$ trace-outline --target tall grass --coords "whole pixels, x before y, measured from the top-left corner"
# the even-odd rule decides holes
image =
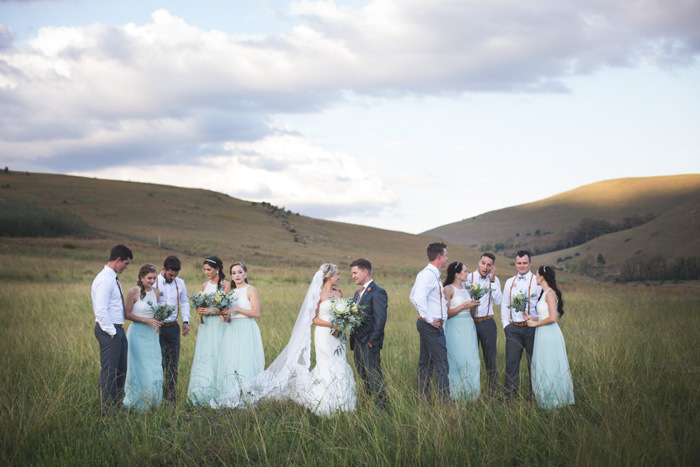
[[[94,320],[89,295],[91,277],[71,276],[76,282],[51,280],[38,273],[33,280],[3,280],[0,290],[0,463],[7,464],[268,464],[546,464],[697,464],[700,454],[700,405],[698,401],[700,349],[696,333],[700,323],[697,295],[659,288],[571,285],[564,290],[568,310],[560,322],[565,337],[575,386],[576,406],[546,412],[523,400],[508,404],[484,396],[472,403],[446,407],[418,402],[416,387],[418,341],[413,310],[408,300],[411,283],[376,277],[388,289],[390,304],[383,361],[390,405],[388,412],[376,412],[361,393],[357,412],[323,419],[291,403],[266,403],[248,410],[216,410],[179,404],[176,408],[165,406],[145,414],[120,412],[113,418],[101,418],[97,390],[99,351],[93,332]],[[286,343],[308,282],[283,271],[259,271],[254,283],[260,291],[263,312],[260,323],[268,365]],[[192,334],[183,339],[178,396],[184,402],[198,326],[194,318]],[[500,382],[504,371],[504,339],[500,331],[498,345]],[[195,290],[203,280],[197,273],[184,272],[190,290]],[[342,285],[347,295],[355,288],[347,281]],[[521,384],[527,384],[526,368],[523,362]]]

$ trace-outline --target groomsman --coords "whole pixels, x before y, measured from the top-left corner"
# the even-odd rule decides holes
[[[375,407],[382,411],[385,407],[385,394],[380,355],[384,337],[384,329],[387,318],[388,298],[386,291],[372,280],[372,264],[367,258],[360,258],[350,263],[352,280],[361,287],[354,295],[353,301],[363,308],[367,317],[361,326],[352,333],[350,340],[350,346],[354,353],[355,365],[369,395],[375,397]]]
[[[164,324],[160,329],[160,344],[162,352],[162,365],[165,373],[164,382],[164,398],[172,404],[176,404],[176,387],[177,383],[180,348],[180,327],[178,323],[178,314],[182,315],[183,322],[182,329],[182,336],[187,336],[190,330],[189,325],[190,316],[188,295],[184,281],[177,277],[181,268],[181,261],[175,256],[170,256],[165,259],[162,271],[158,276],[156,285],[161,294],[158,299],[158,305],[172,305],[176,307],[172,314],[164,320]]]
[[[503,292],[503,299],[501,309],[501,319],[506,338],[506,373],[504,393],[507,399],[518,396],[520,362],[524,348],[527,354],[528,377],[529,383],[528,400],[532,400],[531,363],[535,332],[535,327],[528,327],[522,313],[509,308],[513,298],[519,294],[525,294],[529,299],[525,312],[529,314],[534,312],[541,290],[537,283],[535,275],[530,272],[531,263],[531,253],[526,250],[521,250],[516,253],[515,260],[515,266],[518,274],[508,279],[505,284]]]
[[[476,284],[483,288],[491,288],[490,292],[481,298],[476,312],[473,316],[477,334],[477,338],[481,346],[488,379],[489,394],[492,396],[496,394],[498,376],[497,369],[497,326],[494,319],[494,305],[500,305],[502,300],[502,294],[500,282],[496,275],[495,260],[495,255],[487,252],[482,254],[478,263],[477,269],[467,276],[466,286]]]
[[[121,244],[116,246],[111,250],[109,260],[101,272],[97,274],[92,284],[91,295],[96,324],[94,328],[94,332],[100,347],[100,359],[101,367],[99,382],[101,406],[104,413],[110,413],[123,401],[127,368],[128,342],[123,328],[125,309],[122,288],[117,276],[127,268],[133,258],[132,250]]]
[[[420,395],[428,401],[430,378],[434,372],[438,392],[445,402],[449,401],[449,390],[447,350],[443,324],[447,318],[447,305],[444,295],[443,286],[440,279],[441,271],[445,266],[448,260],[446,245],[442,243],[431,243],[427,248],[427,253],[429,264],[417,274],[416,279],[410,294],[410,299],[419,315],[416,324],[420,339],[420,350],[418,366],[418,387]]]

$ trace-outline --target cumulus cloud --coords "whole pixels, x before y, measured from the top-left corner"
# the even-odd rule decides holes
[[[643,61],[666,67],[686,66],[696,63],[700,36],[695,19],[700,17],[700,3],[683,0],[647,0],[640,2],[591,0],[567,2],[500,0],[375,0],[362,7],[338,6],[334,1],[301,1],[292,3],[286,13],[296,26],[287,32],[273,35],[238,35],[199,28],[165,10],[155,11],[149,24],[95,24],[85,27],[45,27],[25,44],[16,45],[9,29],[0,24],[0,152],[7,166],[20,164],[28,169],[99,173],[101,167],[137,167],[142,160],[191,168],[211,163],[237,167],[236,173],[254,173],[237,187],[239,196],[273,196],[269,201],[317,210],[319,205],[352,205],[342,197],[317,189],[322,181],[344,187],[343,192],[367,192],[387,204],[396,198],[377,180],[356,174],[344,164],[351,156],[338,156],[317,146],[302,148],[303,158],[293,151],[304,138],[280,131],[274,124],[275,115],[318,112],[333,107],[348,94],[380,96],[429,95],[483,91],[561,92],[567,89],[566,78],[613,66],[632,67]]]

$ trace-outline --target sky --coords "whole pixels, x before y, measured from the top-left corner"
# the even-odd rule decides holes
[[[700,173],[700,1],[690,0],[356,0],[352,1],[138,0],[46,0],[0,1],[0,166],[16,170],[65,174],[210,189],[246,200],[267,202],[312,217],[416,233],[498,209],[539,200],[593,182],[615,178]]]

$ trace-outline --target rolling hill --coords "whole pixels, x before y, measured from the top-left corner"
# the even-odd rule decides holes
[[[208,190],[50,174],[10,172],[0,172],[0,204],[26,203],[77,216],[91,228],[87,238],[73,238],[69,243],[79,245],[81,250],[103,257],[108,248],[116,242],[134,245],[160,257],[171,252],[198,260],[207,255],[216,254],[226,262],[242,261],[280,270],[290,267],[314,268],[323,262],[334,262],[345,266],[356,257],[365,256],[371,259],[377,269],[396,274],[415,274],[415,270],[426,263],[425,248],[434,238],[336,222],[320,220],[293,213],[268,204],[241,200]],[[33,244],[57,245],[59,250],[66,241],[2,239],[5,253],[28,248]],[[450,253],[461,260],[475,263],[478,256],[476,251],[459,244],[450,245]]]
[[[498,243],[511,247],[509,253],[521,246],[526,247],[560,235],[586,219],[595,219],[617,224],[630,217],[654,217],[641,225],[600,236],[585,243],[538,256],[538,261],[554,264],[567,263],[575,264],[584,258],[597,260],[599,254],[606,263],[597,272],[614,275],[624,262],[637,258],[663,257],[667,258],[700,256],[700,174],[642,178],[629,178],[603,181],[577,188],[540,201],[495,211],[429,230],[423,234],[443,238],[448,241],[474,247],[485,246],[492,248]]]

